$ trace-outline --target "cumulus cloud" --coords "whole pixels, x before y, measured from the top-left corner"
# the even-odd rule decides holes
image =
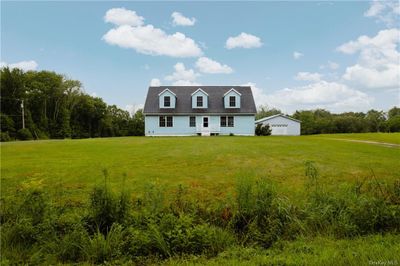
[[[161,86],[161,81],[157,78],[153,78],[152,80],[151,78],[150,85],[151,86],[155,86],[153,87]]]
[[[173,25],[178,26],[192,26],[195,24],[196,20],[196,19],[192,17],[192,18],[185,17],[185,16],[178,12],[173,12],[171,16],[173,19]]]
[[[116,26],[105,34],[102,38],[106,43],[124,48],[129,48],[143,54],[154,55],[164,55],[172,57],[197,57],[202,55],[202,50],[194,40],[179,32],[170,35],[160,29],[156,28],[152,25],[144,25],[143,23],[133,22],[132,14],[131,13],[124,19],[120,19],[116,18],[112,20]],[[126,10],[122,12],[130,11],[137,16],[134,11]],[[105,21],[107,18],[107,14],[110,10],[106,14]]]
[[[376,21],[384,23],[387,27],[391,27],[397,25],[399,25],[400,19],[399,20],[400,14],[400,6],[399,1],[382,1],[374,0],[373,2],[372,0],[370,7],[364,14],[365,17],[369,17],[376,18]]]
[[[196,62],[196,66],[199,70],[200,72],[205,73],[213,73],[211,74],[221,73],[228,74],[233,72],[233,69],[227,65],[223,64],[206,57],[200,57]]]
[[[357,85],[362,87],[374,89],[385,88],[400,88],[400,74],[399,70],[400,62],[400,54],[397,48],[400,38],[400,29],[389,29],[380,31],[375,37],[361,36],[356,40],[346,43],[338,47],[337,50],[345,54],[354,54],[359,53],[358,62],[354,65],[347,67],[343,76],[344,79]]]
[[[134,115],[136,112],[137,111],[144,108],[144,104],[129,104],[125,106],[125,110],[129,112],[132,115]]]
[[[256,36],[246,33],[243,32],[237,36],[233,37],[229,37],[226,42],[226,47],[227,49],[240,48],[257,48],[262,46],[262,43],[260,38]]]
[[[322,75],[318,73],[302,72],[298,72],[296,76],[294,77],[296,80],[309,81],[317,81],[321,80],[322,76]]]
[[[305,55],[297,51],[294,51],[293,54],[293,58],[297,60],[298,59],[299,59]]]
[[[38,66],[37,62],[33,60],[29,60],[31,61],[23,61],[15,63],[9,64],[8,64],[5,62],[0,62],[0,68],[7,67],[8,67],[11,69],[17,68],[22,70],[25,71],[36,70]]]
[[[200,75],[197,73],[192,69],[186,69],[184,64],[180,62],[179,62],[174,66],[174,70],[175,70],[172,74],[165,77],[165,80],[174,82],[172,84],[172,85],[181,86],[199,85],[200,84],[196,82],[196,78]]]
[[[136,12],[131,10],[128,10],[124,8],[112,8],[107,11],[104,17],[105,22],[113,23],[114,24],[119,26],[122,25],[139,26],[143,25],[144,21],[144,18],[136,14]]]
[[[244,85],[251,86],[252,90],[257,106],[265,105],[281,109],[285,112],[294,112],[295,110],[306,109],[324,108],[334,112],[353,111],[358,111],[367,110],[370,106],[373,100],[373,98],[362,92],[348,87],[347,85],[335,82],[329,82],[321,80],[320,81],[309,84],[305,86],[290,88],[286,88],[275,91],[270,94],[265,93],[262,89],[257,87],[255,83],[250,82]]]

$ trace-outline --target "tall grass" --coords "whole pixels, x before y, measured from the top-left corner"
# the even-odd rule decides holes
[[[59,200],[53,201],[43,188],[26,189],[12,197],[2,199],[2,205],[0,209],[2,256],[2,262],[14,264],[29,264],[88,263],[99,264],[113,261],[115,264],[162,260],[177,256],[198,256],[210,258],[236,247],[268,249],[286,241],[293,241],[307,237],[325,236],[330,238],[345,239],[359,236],[386,233],[398,234],[400,230],[400,184],[398,180],[390,184],[379,182],[374,175],[357,182],[353,186],[332,190],[322,187],[318,169],[313,162],[306,162],[305,167],[305,183],[306,197],[301,201],[293,202],[277,192],[273,182],[267,178],[242,178],[237,181],[235,194],[212,205],[204,206],[183,186],[179,186],[172,197],[162,188],[155,183],[148,185],[145,189],[144,197],[131,202],[130,194],[123,190],[118,193],[111,190],[108,184],[108,172],[104,171],[104,184],[93,188],[86,206],[80,208],[66,207],[59,204]]]

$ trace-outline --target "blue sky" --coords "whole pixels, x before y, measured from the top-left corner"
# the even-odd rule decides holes
[[[86,92],[103,98],[107,103],[130,109],[140,107],[144,102],[149,84],[171,85],[176,84],[211,85],[251,85],[257,105],[267,105],[291,113],[297,109],[325,108],[333,112],[352,111],[365,111],[372,108],[386,110],[399,104],[400,76],[399,72],[400,56],[398,44],[400,39],[398,2],[193,2],[189,3],[173,2],[1,2],[1,64],[25,69],[52,70],[82,82]]]

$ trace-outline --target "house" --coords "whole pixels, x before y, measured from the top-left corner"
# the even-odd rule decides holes
[[[144,107],[145,123],[145,136],[179,136],[202,135],[254,135],[256,109],[252,93],[251,88],[247,86],[160,86],[156,87],[149,87]]]
[[[278,114],[276,115],[275,115],[263,118],[256,121],[255,122],[256,125],[259,124],[269,125],[271,130],[271,135],[293,135],[297,136],[300,135],[301,121],[295,119],[284,115],[282,114]]]

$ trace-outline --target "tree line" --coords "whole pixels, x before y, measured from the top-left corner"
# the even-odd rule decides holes
[[[67,78],[63,75],[48,71],[32,71],[24,72],[19,69],[10,69],[6,67],[0,70],[1,80],[0,92],[1,96],[1,141],[35,139],[91,138],[100,137],[131,136],[144,136],[144,118],[143,111],[139,110],[133,114],[119,108],[115,105],[108,105],[101,98],[91,96],[85,93],[80,81]],[[323,109],[296,111],[291,117],[302,121],[301,134],[346,133],[377,132],[400,132],[400,108],[394,107],[387,112],[374,110],[366,112],[347,112],[339,114],[335,114]],[[261,106],[256,115],[256,119],[282,113],[280,110]]]
[[[123,110],[114,105],[108,105],[101,98],[91,96],[84,92],[80,81],[69,79],[63,75],[48,71],[32,71],[24,72],[19,69],[10,69],[6,67],[0,70],[1,78],[1,141],[20,139],[49,139],[110,137],[119,136],[139,136],[144,135],[144,118],[142,110],[138,110],[135,114],[131,115],[128,111]]]
[[[366,112],[346,112],[338,114],[335,114],[323,109],[297,111],[290,116],[301,121],[301,134],[305,135],[312,134],[343,133],[355,133],[378,132],[400,132],[400,108],[394,107],[386,112],[372,109]],[[282,113],[280,110],[274,108],[270,109],[265,106],[261,106],[257,112],[256,119]]]

